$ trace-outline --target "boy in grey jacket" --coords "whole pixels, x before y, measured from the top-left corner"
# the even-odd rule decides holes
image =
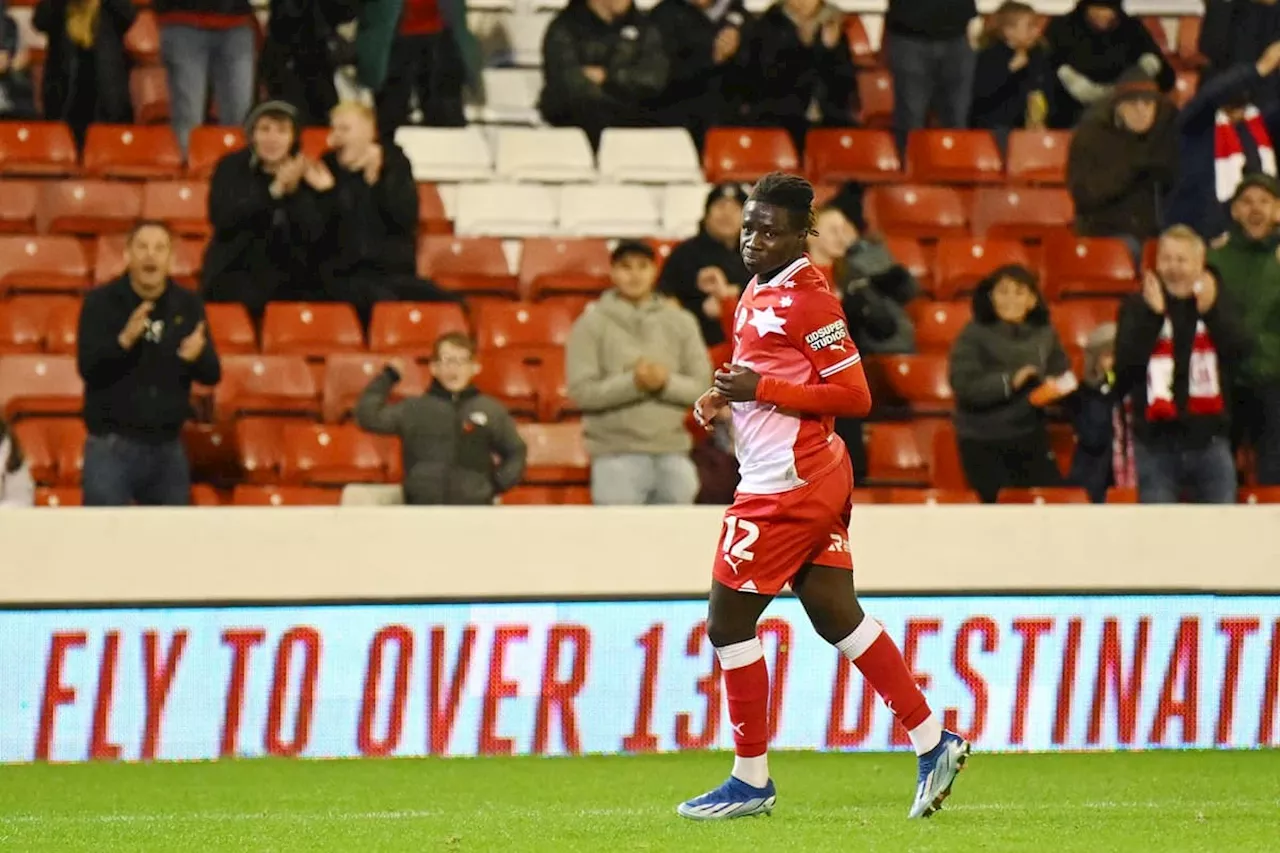
[[[584,413],[584,435],[592,463],[592,501],[598,505],[693,504],[699,485],[695,466],[690,457],[691,437],[684,424],[690,408],[711,382],[710,364],[697,319],[684,308],[655,294],[656,272],[653,250],[643,242],[624,241],[613,251],[611,273],[613,286],[576,321],[566,347],[567,392]]]
[[[471,383],[478,370],[473,342],[465,334],[451,333],[442,336],[435,342],[431,365],[434,382],[425,394],[390,405],[388,399],[401,374],[393,360],[369,385],[355,405],[356,423],[369,432],[399,436],[402,443],[405,503],[412,505],[441,505],[493,504],[495,497],[516,485],[524,475],[527,449],[510,414],[498,400],[480,393]]]

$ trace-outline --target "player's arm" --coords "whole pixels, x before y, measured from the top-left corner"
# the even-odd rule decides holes
[[[755,400],[807,415],[861,418],[870,413],[872,401],[860,355],[848,331],[845,315],[838,300],[831,293],[812,293],[803,295],[804,301],[789,319],[786,331],[791,344],[804,354],[819,375],[819,381],[811,383],[797,383],[766,376],[761,377],[755,392]]]

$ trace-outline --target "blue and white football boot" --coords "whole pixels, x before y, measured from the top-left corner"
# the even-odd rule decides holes
[[[677,813],[684,817],[695,820],[721,820],[760,815],[770,815],[776,801],[776,791],[773,781],[769,780],[763,788],[754,787],[731,775],[728,780],[716,789],[683,803],[677,807]]]
[[[944,730],[939,743],[929,752],[919,757],[918,785],[914,801],[908,814],[909,819],[927,818],[942,808],[943,801],[949,796],[956,777],[963,768],[970,754],[970,744],[957,734]]]

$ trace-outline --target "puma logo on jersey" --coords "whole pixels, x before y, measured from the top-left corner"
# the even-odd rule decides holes
[[[805,340],[813,352],[817,352],[825,348],[835,349],[844,352],[848,334],[844,320],[837,320],[806,335]]]

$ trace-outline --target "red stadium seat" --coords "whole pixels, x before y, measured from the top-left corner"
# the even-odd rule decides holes
[[[261,356],[227,356],[222,359],[222,378],[216,389],[214,397],[216,411],[222,420],[245,415],[268,415],[285,414],[318,417],[320,413],[319,389],[303,357],[284,355],[265,355]]]
[[[274,483],[279,479],[283,456],[282,443],[282,421],[265,418],[247,418],[236,422],[234,429],[234,445],[238,456],[242,479],[249,483]]]
[[[947,237],[938,242],[935,264],[936,277],[934,285],[934,294],[939,299],[948,299],[971,293],[978,283],[1002,266],[1016,264],[1034,270],[1029,253],[1022,243],[1015,240],[987,239],[960,237]]]
[[[323,425],[298,422],[281,424],[282,448],[281,476],[284,483],[310,485],[339,485],[349,483],[386,483],[393,441],[365,432],[353,424],[341,425]]]
[[[928,467],[919,447],[917,431],[911,422],[880,422],[867,425],[866,451],[868,464],[867,474],[868,482],[884,485],[923,485],[928,483]]]
[[[79,488],[71,487],[51,487],[41,486],[36,489],[35,500],[35,506],[53,508],[62,507],[81,506],[83,502],[82,492]]]
[[[536,419],[540,411],[540,392],[542,388],[542,364],[528,360],[522,352],[495,350],[484,353],[482,369],[476,377],[476,386],[483,392],[495,397],[502,402],[514,417],[522,419]]]
[[[1184,15],[1179,18],[1178,43],[1176,61],[1181,68],[1189,70],[1198,70],[1209,64],[1208,58],[1199,52],[1199,42],[1203,19],[1201,15]]]
[[[87,288],[89,283],[88,261],[83,246],[75,238],[60,236],[2,236],[0,240],[0,290],[49,291],[79,292]]]
[[[62,176],[75,174],[78,170],[78,158],[75,142],[67,125],[60,122],[39,122],[7,121],[0,123],[0,175],[13,176]]]
[[[910,133],[907,146],[906,161],[907,172],[911,180],[922,183],[950,183],[955,184],[1004,183],[1004,168],[999,149],[991,133],[984,130],[915,130]]]
[[[520,263],[519,278],[524,292],[531,298],[538,298],[544,295],[561,293],[598,294],[610,286],[610,255],[607,243],[602,240],[588,239],[531,238],[524,241]]]
[[[959,459],[957,439],[954,428],[949,421],[943,421],[935,428],[932,439],[932,452],[930,456],[930,475],[931,483],[934,488],[949,490],[967,490],[969,487]]]
[[[518,291],[518,278],[510,273],[510,267],[500,239],[487,237],[458,238],[443,236],[425,236],[419,241],[417,256],[419,273],[431,279],[447,290],[515,297]]]
[[[851,14],[844,17],[843,26],[845,37],[855,64],[860,67],[875,67],[879,61],[875,50],[860,15]]]
[[[38,215],[41,230],[45,232],[90,235],[127,232],[141,216],[142,191],[138,185],[96,180],[46,182],[41,188]]]
[[[58,481],[58,463],[56,451],[50,438],[48,425],[51,420],[75,420],[70,418],[62,419],[27,418],[15,424],[13,430],[33,479],[38,485],[53,484]]]
[[[1106,503],[1111,504],[1134,504],[1138,503],[1137,489],[1134,487],[1111,487],[1107,489],[1106,498]]]
[[[21,415],[66,415],[80,413],[84,386],[76,368],[75,357],[32,354],[18,354],[0,357],[0,409],[8,419],[15,419]]]
[[[160,59],[160,37],[155,15],[152,11],[145,9],[139,11],[133,23],[125,33],[124,45],[129,55],[138,65],[157,65]]]
[[[916,343],[917,350],[921,353],[948,353],[956,338],[971,319],[971,305],[966,302],[927,301],[918,299],[908,304],[907,309],[915,327]]]
[[[219,355],[240,355],[257,353],[258,347],[252,322],[245,307],[237,303],[210,303],[205,306],[208,330]]]
[[[400,354],[416,358],[431,356],[436,339],[447,333],[469,333],[467,321],[460,306],[449,303],[430,303],[384,302],[375,305],[370,324],[370,349],[374,352]]]
[[[262,351],[267,354],[294,354],[315,358],[341,352],[362,352],[365,348],[359,321],[353,307],[344,303],[273,302],[267,305],[262,324]]]
[[[553,302],[540,304],[487,304],[478,309],[476,329],[478,345],[482,349],[499,349],[509,347],[533,347],[564,346],[575,318],[572,312]]]
[[[811,181],[838,183],[853,181],[864,183],[893,182],[903,180],[902,165],[893,135],[886,130],[868,129],[815,129],[808,132],[805,145],[805,171]],[[849,16],[856,21],[858,16]]]
[[[186,237],[208,237],[211,233],[211,227],[207,219],[209,186],[205,181],[153,181],[146,184],[143,191],[141,214],[143,219],[164,221],[178,235]]]
[[[878,404],[888,406],[905,406],[918,414],[945,414],[950,412],[954,404],[948,378],[948,360],[945,354],[912,355],[868,357],[865,361],[869,381],[872,385],[872,397]]]
[[[37,210],[40,184],[36,181],[16,180],[0,180],[0,234],[29,234],[35,232],[37,224]]]
[[[235,487],[232,503],[237,506],[277,507],[282,506],[336,506],[340,504],[342,493],[340,489],[302,486],[272,485],[240,485]]]
[[[1246,486],[1240,489],[1238,499],[1241,504],[1275,504],[1280,503],[1280,487],[1274,486]]]
[[[920,241],[913,237],[890,236],[883,237],[885,245],[894,261],[908,270],[926,291],[932,291],[934,273],[932,263]]]
[[[882,491],[883,501],[892,504],[916,504],[939,505],[974,504],[979,503],[978,495],[973,491],[965,489],[903,488],[889,488]]]
[[[942,236],[966,234],[968,226],[968,210],[963,196],[955,188],[917,185],[877,186],[867,190],[864,205],[868,222],[883,234],[920,239],[937,239]]]
[[[1122,240],[1111,238],[1086,238],[1066,236],[1046,241],[1043,259],[1047,280],[1045,289],[1050,298],[1082,296],[1120,296],[1134,292],[1139,288],[1130,250]]]
[[[1076,445],[1076,438],[1073,426],[1067,423],[1050,423],[1048,429],[1051,452],[1053,453],[1060,472],[1064,478],[1068,477]]]
[[[1090,300],[1075,300],[1054,304],[1050,309],[1050,318],[1066,350],[1083,350],[1089,334],[1101,324],[1116,321],[1118,312],[1119,301],[1092,299]]]
[[[528,447],[528,465],[525,477],[526,483],[541,484],[566,483],[588,484],[590,462],[583,439],[581,423],[563,423],[559,424],[520,424],[518,428]]]
[[[230,497],[209,484],[201,483],[194,483],[190,490],[190,502],[193,507],[215,507],[227,505]]]
[[[221,485],[233,483],[241,478],[241,466],[235,427],[225,423],[198,423],[190,422],[183,427],[182,438],[190,462],[193,480]]]
[[[57,354],[76,355],[77,351],[79,318],[82,304],[78,298],[57,298],[56,302],[49,303],[47,299],[39,299],[46,307],[44,318],[44,339],[46,351]],[[12,301],[20,301],[22,296]]]
[[[1065,185],[1067,162],[1072,134],[1070,130],[1015,130],[1010,133],[1008,144],[1007,163],[1008,177],[1010,183],[1040,185]]]
[[[166,69],[156,66],[134,68],[130,73],[129,86],[135,124],[140,125],[162,124],[170,120],[171,106]]]
[[[419,199],[419,214],[420,232],[424,234],[447,235],[453,233],[453,226],[447,215],[439,192],[434,184],[426,183],[418,183],[417,187]]]
[[[1067,189],[1050,187],[1034,188],[1001,187],[979,189],[974,197],[972,220],[973,233],[994,238],[1043,241],[1057,235],[1070,234],[1075,219],[1074,204]]]
[[[1001,489],[997,498],[997,503],[1002,504],[1085,504],[1090,503],[1087,493],[1083,489],[1074,487],[1059,487],[1057,488],[1009,488]]]
[[[325,364],[322,397],[322,414],[325,421],[331,423],[340,423],[351,417],[356,402],[372,379],[382,371],[386,364],[386,358],[374,355],[350,354],[344,355],[330,355]],[[430,382],[430,372],[410,360],[402,364],[401,381],[395,385],[390,398],[393,402],[424,393]]]
[[[591,505],[592,501],[589,486],[518,486],[503,494],[499,500],[502,505],[517,506],[536,505]]]
[[[1171,94],[1174,104],[1181,109],[1194,97],[1198,88],[1200,76],[1198,72],[1187,70],[1178,70],[1176,74],[1175,86]]]
[[[870,128],[891,129],[894,109],[894,89],[892,76],[888,69],[878,68],[873,70],[860,71],[857,75],[857,85],[860,108],[860,121],[862,126]]]
[[[1174,52],[1169,40],[1168,33],[1164,27],[1161,16],[1155,15],[1142,15],[1140,20],[1159,48],[1162,54],[1168,56]]]
[[[123,178],[176,178],[182,174],[182,155],[172,130],[168,125],[151,126],[95,124],[89,127],[86,138],[84,157],[84,168],[89,176]]]
[[[753,181],[770,172],[777,170],[793,172],[799,168],[799,159],[793,143],[786,131],[776,128],[748,128],[720,127],[709,130],[704,144],[703,169],[707,182],[716,183],[727,181]]]
[[[228,154],[243,148],[246,143],[243,129],[238,127],[201,126],[193,129],[188,144],[187,175],[196,179],[208,179],[219,161]]]
[[[0,355],[40,352],[43,347],[47,306],[38,300],[34,302],[27,298],[20,297],[8,300],[0,300]]]
[[[96,248],[93,281],[100,284],[110,281],[124,274],[126,267],[126,235],[122,233],[99,235]],[[175,239],[170,261],[170,274],[173,279],[184,286],[193,287],[202,264],[205,245],[204,241]]]
[[[302,153],[309,159],[318,161],[329,149],[329,138],[330,130],[326,127],[307,127],[302,130],[300,142]]]

